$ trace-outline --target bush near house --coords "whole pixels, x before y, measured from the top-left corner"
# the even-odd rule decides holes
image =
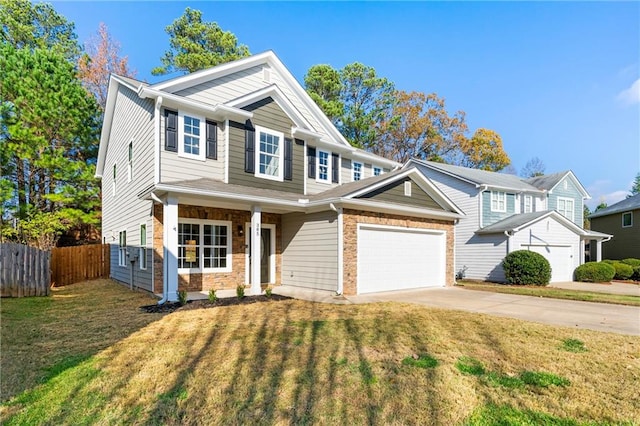
[[[612,265],[615,269],[615,274],[614,279],[623,280],[628,280],[633,276],[634,272],[634,268],[631,266],[621,261],[615,261]]]
[[[614,278],[616,271],[613,265],[605,262],[588,262],[576,268],[574,273],[576,281],[585,282],[609,282]]]
[[[502,264],[508,284],[525,285],[537,285],[544,286],[548,285],[551,277],[551,268],[547,259],[540,254],[526,250],[519,250],[508,254],[502,262]]]
[[[626,264],[632,266],[633,268],[640,267],[640,259],[630,258],[625,259],[621,260],[621,262]]]

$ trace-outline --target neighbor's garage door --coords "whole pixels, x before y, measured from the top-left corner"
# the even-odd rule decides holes
[[[358,231],[357,253],[358,263],[358,293],[365,293],[425,287],[444,286],[446,279],[446,234],[442,231],[434,231],[393,227],[383,227],[364,225],[360,224]]]
[[[549,261],[552,271],[551,282],[564,282],[573,280],[573,266],[574,262],[572,253],[574,252],[573,248],[569,246],[523,246],[523,248],[541,254]]]

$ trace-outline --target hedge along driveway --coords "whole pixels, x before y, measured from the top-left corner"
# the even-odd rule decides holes
[[[381,293],[373,295],[348,297],[354,303],[361,303],[390,301],[415,304],[474,312],[526,320],[540,323],[573,327],[632,335],[640,335],[640,307],[588,302],[573,301],[506,294],[477,291],[453,287]]]

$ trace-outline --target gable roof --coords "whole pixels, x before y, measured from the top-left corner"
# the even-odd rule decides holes
[[[613,214],[618,213],[625,212],[633,210],[640,209],[640,194],[637,194],[605,208],[597,211],[588,216],[590,219]]]
[[[535,223],[548,217],[550,217],[579,235],[585,235],[585,231],[574,223],[566,218],[555,210],[543,211],[537,212],[516,214],[490,225],[476,231],[477,234],[488,234],[510,232],[517,232]]]
[[[524,180],[526,182],[537,188],[551,192],[566,178],[570,178],[585,198],[590,198],[589,194],[571,170],[529,178]]]
[[[486,186],[498,189],[507,189],[522,192],[529,192],[538,193],[545,192],[522,180],[518,176],[458,166],[417,159],[413,158],[403,166],[406,167],[411,163],[431,169],[447,175],[452,176],[477,186]]]

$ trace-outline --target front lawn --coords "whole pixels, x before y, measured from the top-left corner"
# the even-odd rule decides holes
[[[289,300],[159,314],[142,313],[137,307],[151,303],[149,297],[103,279],[54,290],[51,299],[3,299],[1,307],[2,325],[2,401],[0,419],[1,424],[260,424],[589,424],[640,423],[640,341],[635,337],[543,325],[510,319],[403,304],[329,305]]]
[[[550,287],[525,285],[511,285],[471,281],[460,281],[457,285],[467,289],[500,293],[552,298],[559,299],[582,301],[616,304],[635,306],[640,306],[640,297],[631,295],[624,295],[592,292],[588,291],[565,289]]]

